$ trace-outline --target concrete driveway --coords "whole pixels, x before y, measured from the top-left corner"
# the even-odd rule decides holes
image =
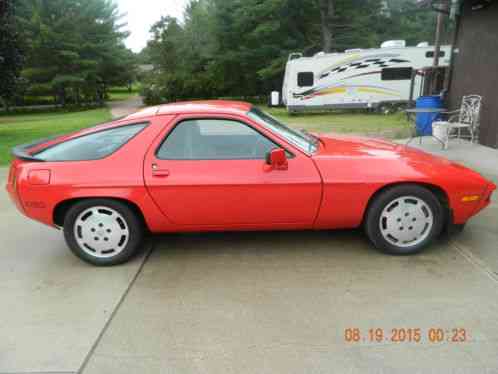
[[[271,233],[247,233],[168,235],[151,238],[140,257],[128,265],[102,269],[83,264],[66,249],[61,233],[28,220],[15,212],[2,189],[0,197],[0,373],[300,373],[425,372],[498,373],[498,206],[496,195],[492,206],[470,223],[463,234],[448,241],[441,241],[423,254],[411,257],[391,257],[380,254],[372,249],[360,231]],[[369,328],[382,328],[389,339],[393,328],[421,328],[421,342],[368,341]],[[427,336],[429,328],[440,328],[450,333],[453,328],[465,328],[469,341],[430,343]],[[344,333],[347,328],[361,328],[362,338],[357,343],[345,342]],[[486,175],[498,180],[498,168],[485,171]]]
[[[112,117],[115,118],[123,117],[133,113],[139,110],[143,105],[143,100],[141,96],[133,96],[133,97],[120,101],[114,101],[108,102],[108,104]]]

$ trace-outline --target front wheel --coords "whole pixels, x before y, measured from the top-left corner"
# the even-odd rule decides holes
[[[437,197],[429,190],[423,187],[415,185],[400,185],[388,189],[375,198],[368,210],[365,225],[367,235],[377,248],[389,254],[406,255],[418,253],[430,244],[441,232],[445,220],[443,207]]]
[[[68,211],[64,221],[64,236],[67,243],[74,254],[83,260],[94,265],[101,266],[116,265],[128,261],[138,250],[142,241],[143,233],[143,227],[141,222],[133,211],[125,204],[118,201],[106,199],[88,199],[75,204]]]

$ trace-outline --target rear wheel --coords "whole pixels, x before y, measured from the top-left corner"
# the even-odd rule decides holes
[[[137,251],[142,241],[143,229],[141,222],[132,210],[125,204],[118,201],[105,199],[89,199],[77,203],[69,209],[64,221],[64,236],[67,243],[73,253],[86,262],[99,266],[108,266],[123,263],[130,259]]]
[[[418,253],[430,244],[441,232],[444,220],[444,210],[438,199],[429,189],[416,185],[401,185],[389,189],[383,192],[374,200],[369,209],[365,223],[367,235],[377,248],[390,254],[403,255]]]

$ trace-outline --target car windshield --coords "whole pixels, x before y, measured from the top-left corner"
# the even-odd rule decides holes
[[[317,137],[304,131],[290,128],[273,117],[257,108],[253,107],[248,113],[249,117],[262,125],[286,139],[290,143],[307,153],[313,153],[317,150],[319,141]]]

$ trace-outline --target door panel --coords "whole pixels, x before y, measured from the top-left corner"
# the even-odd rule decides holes
[[[278,223],[312,223],[317,213],[321,192],[320,179],[313,165],[308,164],[311,160],[296,159],[289,160],[289,170],[265,171],[263,160],[213,160],[193,161],[155,160],[158,169],[167,171],[168,175],[164,177],[152,175],[152,169],[146,171],[148,188],[153,198],[166,216],[176,224],[189,225],[261,224]]]
[[[264,159],[257,149],[249,152],[246,147],[248,134],[234,136],[227,148],[227,142],[222,135],[211,135],[204,139],[197,139],[188,151],[176,150],[181,158],[191,158],[196,156],[229,157],[228,153],[231,149],[237,155],[255,155],[256,159],[160,159],[165,157],[174,158],[173,152],[159,152],[157,157],[153,146],[145,160],[144,173],[146,184],[152,197],[163,213],[174,223],[180,225],[211,226],[264,225],[281,224],[312,225],[319,207],[321,196],[321,179],[313,161],[303,154],[297,154],[289,160],[288,170],[269,170]],[[189,143],[189,139],[184,138],[185,145]]]

